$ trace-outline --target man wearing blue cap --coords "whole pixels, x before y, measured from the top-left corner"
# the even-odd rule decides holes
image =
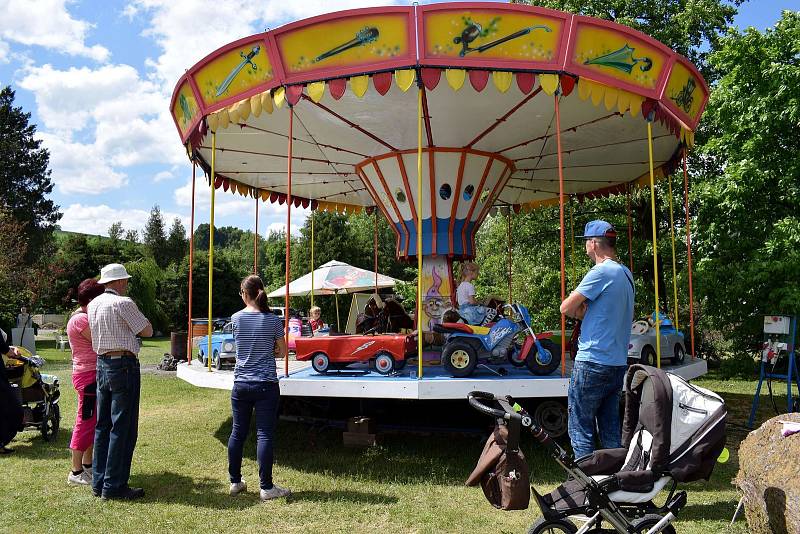
[[[627,366],[627,355],[635,294],[632,276],[628,268],[616,261],[615,247],[617,234],[613,226],[606,221],[596,220],[586,224],[584,235],[586,253],[595,264],[572,293],[561,303],[560,311],[566,315],[582,320],[577,352],[573,368],[568,396],[569,419],[568,424],[569,435],[576,459],[595,451],[596,424],[599,431],[599,439],[603,448],[616,448],[621,446],[621,427],[619,417],[619,399]]]

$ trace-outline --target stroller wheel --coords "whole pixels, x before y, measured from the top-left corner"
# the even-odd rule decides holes
[[[60,409],[58,404],[53,404],[46,419],[42,423],[40,427],[43,439],[48,442],[55,438],[58,433],[60,424]]]
[[[638,534],[643,534],[647,532],[661,520],[662,516],[655,514],[648,514],[641,518],[632,522],[632,531]],[[663,534],[676,534],[676,531],[673,525],[669,524],[660,531]]]
[[[556,534],[560,533],[569,534],[575,534],[579,529],[570,521],[566,519],[548,520],[542,517],[538,519],[533,524],[528,531],[528,534]]]

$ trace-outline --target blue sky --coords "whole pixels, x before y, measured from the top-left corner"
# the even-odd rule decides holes
[[[16,92],[16,104],[30,112],[45,145],[50,151],[55,189],[52,196],[65,214],[60,224],[66,230],[104,234],[113,222],[120,220],[126,228],[141,229],[153,204],[158,204],[168,219],[180,217],[188,229],[191,197],[191,170],[168,112],[169,97],[180,74],[207,53],[235,39],[292,21],[329,11],[386,3],[367,0],[305,0],[293,2],[266,0],[254,3],[243,0],[0,0],[0,85],[10,84]],[[800,0],[751,0],[742,5],[735,24],[742,28],[752,25],[761,30],[776,23],[782,9],[800,9]],[[216,224],[253,228],[253,203],[238,197],[224,194],[216,212]],[[262,204],[259,227],[261,231],[285,227],[285,206]],[[208,221],[208,188],[201,188],[195,224]],[[297,213],[297,224],[302,224],[302,213]]]

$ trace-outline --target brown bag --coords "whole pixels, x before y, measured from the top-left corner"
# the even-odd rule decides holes
[[[517,441],[516,446],[509,447],[509,430],[507,425],[497,425],[485,445],[477,465],[466,481],[466,486],[476,486],[479,482],[487,499],[495,507],[504,510],[520,510],[528,508],[530,496],[529,470],[523,454],[518,447],[518,437],[511,442]]]

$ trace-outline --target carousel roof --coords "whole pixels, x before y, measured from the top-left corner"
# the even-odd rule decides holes
[[[559,99],[565,194],[591,196],[622,191],[649,176],[646,118],[653,119],[653,160],[659,174],[670,171],[684,143],[689,144],[709,95],[703,78],[689,61],[643,33],[614,23],[541,8],[495,3],[453,3],[421,6],[372,8],[331,13],[235,41],[202,59],[178,81],[170,107],[182,141],[208,172],[212,159],[212,132],[216,132],[215,187],[278,202],[285,201],[290,108],[294,110],[292,142],[292,197],[297,205],[352,211],[376,205],[374,183],[385,160],[397,161],[403,181],[415,181],[419,97],[424,117],[422,140],[431,162],[423,167],[423,182],[436,172],[452,173],[455,188],[464,174],[484,172],[483,161],[494,161],[499,185],[490,202],[531,208],[558,199],[555,99]],[[434,154],[459,153],[462,159],[441,157],[434,165]]]

